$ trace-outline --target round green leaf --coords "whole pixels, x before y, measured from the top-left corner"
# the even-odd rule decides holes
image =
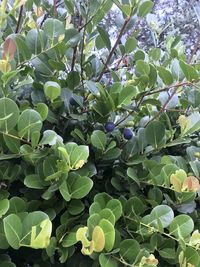
[[[152,211],[151,214],[156,221],[156,225],[160,225],[158,224],[161,223],[163,228],[165,228],[169,226],[173,220],[174,218],[174,213],[172,209],[169,206],[165,205],[158,205],[160,206],[156,206]]]
[[[125,44],[125,47],[126,53],[131,53],[134,49],[135,51],[135,49],[137,46],[137,40],[133,37],[129,38],[128,38]]]
[[[158,121],[154,121],[150,123],[149,123],[147,127],[146,128],[145,135],[148,143],[154,147],[157,148],[159,144],[160,144],[163,139],[165,135],[165,129],[164,124]]]
[[[200,257],[199,253],[195,249],[191,247],[187,247],[185,251],[184,252],[184,257],[186,258],[186,262],[191,264],[195,266],[199,266],[200,262]]]
[[[19,249],[21,237],[22,237],[22,224],[20,218],[15,214],[10,214],[10,215],[6,217],[3,219],[5,235],[6,235],[6,238],[10,246],[15,249]]]
[[[24,182],[24,183],[28,188],[41,189],[43,188],[43,185],[41,180],[39,176],[35,174],[31,174],[31,175],[26,176]]]
[[[182,238],[183,239],[189,235],[194,229],[194,223],[191,217],[187,215],[179,215],[175,217],[170,225],[169,229],[170,233],[171,234],[172,234],[178,238]]]
[[[171,85],[173,82],[173,77],[170,71],[166,69],[163,67],[158,67],[158,70],[160,78],[163,80],[164,84],[169,85]]]
[[[1,98],[0,101],[0,130],[3,131],[7,132],[12,129],[14,128],[17,123],[19,115],[19,110],[17,104],[12,100],[8,98]]]
[[[113,213],[114,214],[116,222],[121,216],[122,214],[122,206],[120,201],[116,199],[113,199],[111,200],[107,203],[106,208],[110,209]]]
[[[44,86],[44,92],[47,98],[51,100],[52,103],[59,95],[60,97],[61,92],[61,88],[59,84],[55,82],[51,81],[49,81],[45,83]]]
[[[40,115],[43,121],[47,118],[48,114],[48,106],[46,104],[42,103],[38,103],[36,107],[36,110]]]
[[[16,138],[18,134],[17,135],[17,131],[13,129],[14,130],[9,131],[9,134],[3,134],[4,142],[5,140],[6,145],[11,152],[17,154],[19,153],[20,149],[20,140],[17,138]]]
[[[139,243],[135,240],[131,239],[127,239],[123,241],[122,241],[120,245],[120,252],[119,252],[121,257],[126,261],[132,264],[133,264],[136,259],[136,258],[140,251],[140,247]]]
[[[63,247],[70,247],[77,243],[76,234],[76,232],[71,232],[73,233],[70,233],[63,239],[62,244]]]
[[[60,20],[51,18],[48,18],[44,23],[43,27],[46,34],[50,39],[58,38],[61,35],[65,34],[65,29],[63,24]]]
[[[111,251],[114,245],[115,239],[115,229],[113,225],[107,220],[106,219],[102,219],[99,223],[99,225],[102,229],[104,233],[105,237],[105,248],[107,252]]]
[[[148,63],[142,60],[137,60],[136,65],[136,73],[138,76],[142,75],[146,75],[148,76],[150,72],[150,67]]]
[[[106,208],[104,209],[99,212],[99,215],[101,219],[105,219],[109,221],[110,223],[114,225],[115,223],[115,216],[113,212],[108,208]]]
[[[36,131],[40,131],[42,127],[42,120],[40,114],[36,111],[31,109],[27,109],[22,112],[19,118],[18,125],[19,136],[27,138],[29,141],[31,137],[31,135],[32,133]]]
[[[22,198],[18,197],[13,197],[10,199],[10,203],[9,212],[8,210],[9,214],[13,213],[17,213],[24,212],[26,210],[27,204]]]
[[[71,200],[70,204],[69,202],[68,210],[71,215],[77,215],[81,213],[85,208],[85,207],[82,201],[80,200],[73,199],[75,200]]]
[[[78,175],[71,175],[68,179],[67,181],[69,186],[69,190],[71,195],[71,198],[76,199],[80,199],[86,196],[89,192],[93,186],[93,182],[90,178],[86,177],[82,177]]]
[[[41,53],[41,52],[44,48],[46,45],[47,40],[46,35],[44,31],[40,29],[31,29],[27,34],[26,39],[26,43],[33,54],[36,54],[34,55]]]
[[[0,200],[0,218],[4,215],[5,215],[9,208],[9,200],[7,199],[2,199],[4,200]]]
[[[80,77],[79,73],[75,71],[71,71],[68,75],[66,80],[67,82],[67,86],[68,84],[69,89],[73,90],[76,86],[78,86],[80,82]]]
[[[152,1],[146,1],[142,3],[139,8],[139,15],[140,17],[144,17],[149,13],[150,13],[152,9],[154,4],[153,3]]]
[[[112,255],[108,255],[100,254],[99,258],[99,262],[101,267],[118,267],[118,263],[114,258],[113,260]]]
[[[103,132],[99,130],[96,130],[92,133],[91,138],[91,142],[93,146],[100,150],[105,150],[105,148],[107,141],[106,134]]]

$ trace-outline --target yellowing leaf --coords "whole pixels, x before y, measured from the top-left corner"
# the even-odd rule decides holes
[[[64,40],[65,36],[65,34],[63,34],[59,36],[58,41],[60,42]]]
[[[182,187],[182,191],[196,192],[200,187],[199,181],[196,177],[192,176],[190,176],[186,178],[183,183]]]
[[[149,254],[151,255],[148,257],[143,256],[141,260],[141,264],[143,264],[140,266],[144,266],[146,264],[152,266],[157,266],[159,262],[158,261],[153,254]]]
[[[37,26],[36,22],[31,18],[27,23],[27,26],[31,28],[32,29],[36,28]]]
[[[11,70],[11,66],[9,62],[6,60],[0,60],[0,71],[4,73],[9,72]]]
[[[13,59],[17,48],[16,45],[15,41],[11,38],[8,37],[5,41],[3,45],[3,59],[8,61]]]
[[[192,236],[191,236],[189,244],[193,246],[200,245],[200,235],[199,230],[195,230],[192,234]]]
[[[77,241],[81,241],[82,245],[82,249],[81,252],[85,255],[91,255],[94,249],[94,243],[93,241],[89,241],[86,236],[88,231],[88,227],[82,227],[78,229],[76,233],[76,237]]]
[[[173,173],[170,177],[170,181],[175,191],[180,192],[182,191],[182,186],[184,181],[187,177],[187,175],[185,171],[181,169],[179,170],[177,170],[174,175]]]
[[[103,231],[101,227],[100,226],[96,226],[93,231],[92,236],[92,240],[94,243],[94,251],[97,252],[101,252],[103,249],[105,245],[105,236]]]
[[[40,7],[37,7],[36,12],[37,17],[39,17],[43,15],[44,13],[43,9],[40,5]]]
[[[84,246],[85,247],[86,247],[90,246],[90,242],[87,238],[86,236],[88,229],[88,227],[82,227],[78,229],[76,233],[76,237],[77,241],[81,241]]]
[[[37,249],[46,248],[47,248],[50,242],[51,233],[52,231],[52,224],[50,220],[48,219],[45,220],[40,223],[41,230],[37,236],[37,234],[36,232],[37,226],[33,226],[32,228],[31,235],[31,240],[30,247]]]
[[[185,116],[184,115],[180,115],[177,122],[178,122],[181,128],[181,135],[183,135],[188,131],[190,123],[190,120]]]
[[[85,163],[85,161],[83,160],[79,160],[79,162],[75,165],[75,169],[78,169],[82,167]]]
[[[87,248],[83,247],[82,246],[81,252],[85,255],[91,255],[93,253],[94,249],[94,243],[92,240],[90,243],[90,247]]]

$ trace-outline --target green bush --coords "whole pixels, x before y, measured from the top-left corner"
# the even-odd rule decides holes
[[[54,1],[53,7],[49,3],[34,0],[22,1],[17,0],[10,4],[2,0],[0,12],[1,39],[0,62],[0,173],[0,267],[25,266],[76,266],[109,267],[132,266],[143,267],[164,266],[200,267],[200,234],[198,230],[200,225],[199,208],[200,146],[199,137],[200,123],[199,62],[194,61],[194,55],[188,60],[184,54],[184,48],[179,37],[169,38],[165,44],[166,50],[154,47],[147,51],[140,50],[137,43],[137,22],[142,20],[153,9],[153,2],[134,0],[127,1],[109,0],[85,1],[65,0],[64,5]],[[114,5],[123,13],[124,21],[117,38],[113,40],[100,22]],[[124,33],[132,27],[132,34],[123,45],[120,41]]]

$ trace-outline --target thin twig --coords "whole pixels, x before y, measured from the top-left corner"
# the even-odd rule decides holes
[[[142,103],[144,98],[147,96],[149,96],[155,94],[160,93],[164,91],[168,91],[173,88],[177,88],[181,86],[191,85],[192,86],[196,86],[191,82],[184,82],[180,83],[179,81],[179,83],[171,85],[171,86],[166,87],[156,90],[145,92],[140,99],[135,109],[130,111],[127,115],[116,123],[115,126],[117,126],[126,120],[128,117],[136,112]],[[162,112],[166,110],[166,107],[169,102],[165,105],[164,105],[161,111]],[[159,116],[160,113],[159,112],[157,116]],[[171,100],[170,98],[169,101]],[[172,96],[173,98],[173,95]]]
[[[118,36],[112,49],[109,54],[104,66],[99,76],[96,81],[99,82],[101,79],[108,66],[109,63],[118,45],[125,30],[131,18],[132,17],[127,17],[125,20],[125,21],[122,27]]]
[[[192,62],[192,60],[198,49],[200,42],[200,34],[199,36],[196,43],[194,48],[189,59],[188,63],[191,64]]]
[[[17,24],[16,28],[15,33],[18,33],[20,28],[21,22],[23,15],[22,17],[23,11],[24,6],[22,5],[21,5],[18,18]]]
[[[57,0],[54,0],[53,3],[53,10],[54,16],[57,16]]]
[[[178,89],[178,87],[176,87],[172,93],[173,94],[169,95],[168,99],[166,101],[163,106],[157,114],[151,119],[146,123],[145,127],[147,127],[149,123],[153,121],[158,117],[165,111],[167,106],[176,93]]]
[[[73,52],[72,62],[71,67],[71,71],[75,70],[74,69],[76,58],[77,46],[75,46]]]

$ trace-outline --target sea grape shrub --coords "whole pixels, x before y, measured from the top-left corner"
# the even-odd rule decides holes
[[[93,266],[110,267],[133,266],[138,267],[169,266],[200,267],[199,201],[200,153],[199,143],[200,113],[199,76],[200,72],[198,59],[194,52],[191,58],[187,59],[180,37],[167,38],[160,46],[143,51],[138,44],[139,22],[144,19],[148,13],[153,12],[153,2],[149,0],[139,1],[114,1],[110,0],[88,1],[67,0],[62,3],[54,2],[53,6],[45,1],[14,1],[3,1],[1,6],[0,27],[0,206],[0,267],[9,266]],[[121,14],[118,34],[115,39],[104,25],[104,17],[113,7]],[[130,36],[125,33],[132,31]]]

